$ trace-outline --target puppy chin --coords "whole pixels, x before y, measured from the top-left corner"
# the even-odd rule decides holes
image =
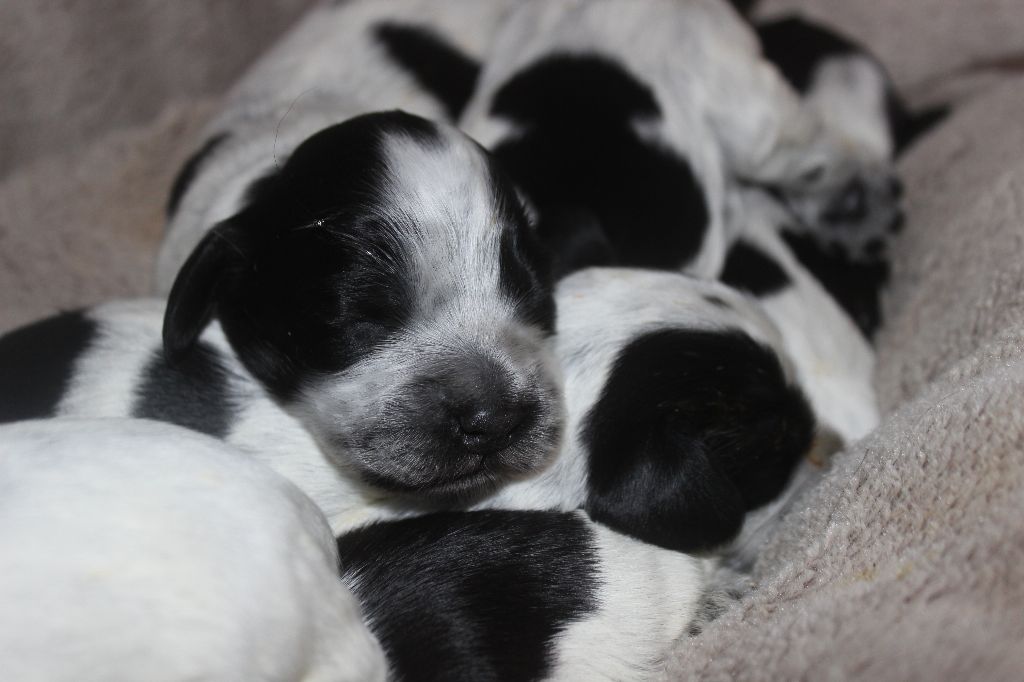
[[[515,442],[497,451],[477,454],[463,453],[454,454],[443,442],[413,445],[401,438],[373,439],[361,447],[348,450],[349,458],[355,465],[362,480],[368,485],[411,500],[424,501],[432,505],[449,506],[470,504],[493,492],[500,485],[529,476],[546,467],[554,458],[561,443],[561,420],[551,420],[543,424],[535,424]]]

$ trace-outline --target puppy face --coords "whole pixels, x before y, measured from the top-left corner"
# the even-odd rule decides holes
[[[170,295],[164,329],[165,346],[172,357],[188,352],[205,322],[216,314],[244,365],[278,398],[298,414],[338,463],[351,466],[367,481],[390,490],[437,497],[468,495],[516,472],[528,471],[544,460],[557,444],[561,421],[559,395],[544,345],[553,327],[554,308],[545,268],[515,193],[479,147],[458,132],[400,112],[365,115],[317,133],[300,146],[278,171],[255,184],[243,211],[213,229],[185,264]]]
[[[670,273],[593,268],[573,275],[559,284],[559,356],[564,364],[573,447],[585,455],[588,483],[585,507],[594,520],[655,545],[685,551],[710,548],[729,540],[738,532],[746,512],[767,503],[783,489],[796,463],[810,449],[815,420],[800,389],[796,387],[776,329],[751,300],[727,287]]]

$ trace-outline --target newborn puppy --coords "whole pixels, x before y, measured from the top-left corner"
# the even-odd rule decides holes
[[[673,273],[596,267],[569,276],[558,284],[559,327],[556,352],[566,378],[567,440],[557,460],[537,475],[505,485],[479,506],[524,509],[585,509],[593,519],[617,531],[665,548],[688,551],[717,547],[735,537],[747,512],[767,503],[783,489],[798,461],[810,451],[815,421],[787,360],[777,329],[750,299],[724,286]]]
[[[733,178],[772,186],[798,210],[813,218],[847,192],[848,184],[870,176],[865,187],[885,189],[875,204],[896,211],[888,187],[888,169],[851,157],[759,53],[756,37],[729,5],[720,0],[553,0],[524,1],[501,28],[481,74],[478,87],[462,119],[462,128],[494,152],[537,211],[540,236],[555,253],[557,276],[594,264],[681,269],[705,278],[718,275],[729,239],[721,218],[726,188]],[[890,221],[890,216],[872,216],[871,220]]]
[[[945,118],[948,109],[939,107],[913,112],[903,103],[882,64],[860,44],[830,28],[794,15],[755,24],[765,57],[773,62],[810,108],[814,109],[833,136],[842,141],[844,147],[866,164],[887,165],[921,135]],[[886,225],[869,217],[888,210],[888,202],[881,206],[871,200],[878,192],[854,182],[844,196],[822,213],[811,215],[783,199],[792,216],[785,220],[784,239],[805,267],[813,273],[845,309],[869,339],[880,324],[879,294],[889,275],[887,248],[902,224],[902,214]],[[890,189],[895,198],[902,194],[900,183],[893,178]],[[865,222],[887,228],[882,230],[864,230]]]
[[[182,169],[172,189],[168,205],[168,226],[157,264],[157,294],[166,295],[181,265],[208,229],[242,209],[249,188],[257,179],[279,168],[297,146],[319,130],[363,113],[397,108],[434,120],[455,120],[471,93],[478,68],[477,56],[483,52],[514,0],[352,0],[319,4],[308,13],[232,90],[222,111],[207,125],[203,143]]]
[[[179,682],[183,680],[312,680],[356,682],[385,679],[386,665],[380,645],[365,627],[358,603],[338,578],[336,545],[322,514],[296,488],[259,463],[216,440],[178,427],[141,420],[39,420],[0,427],[0,541],[5,549],[0,554],[0,654],[6,679],[57,682]]]
[[[197,419],[218,422],[212,429],[224,432],[232,406],[218,400],[233,393],[218,360],[212,360],[199,335],[215,317],[230,344],[219,356],[236,358],[245,369],[246,389],[265,404],[269,399],[253,388],[252,379],[308,431],[331,462],[349,477],[390,493],[445,500],[481,494],[501,480],[541,466],[558,448],[562,419],[560,395],[548,348],[555,311],[541,256],[512,189],[479,147],[452,128],[396,112],[362,116],[322,131],[299,147],[279,171],[261,181],[243,211],[212,228],[183,268],[167,303],[161,353],[140,342],[136,331],[112,332],[106,339],[118,352],[91,351],[90,321],[73,318],[16,332],[2,344],[0,363],[10,378],[0,397],[13,418],[44,416],[68,388],[99,395],[97,405],[113,402],[113,414],[175,419],[193,404],[214,404]],[[105,373],[123,369],[130,378],[146,370],[152,364],[151,396],[134,405],[133,382],[100,390]],[[76,372],[74,357],[96,355],[99,369],[65,385],[65,376]],[[56,409],[64,414],[93,409],[92,400],[71,398]],[[33,386],[50,396],[37,406],[21,397],[21,391]],[[50,350],[69,359],[64,372],[49,372]],[[145,334],[153,332],[152,306],[140,320]],[[315,455],[303,447],[292,456],[303,462]],[[135,342],[147,360],[131,364]],[[351,506],[341,502],[324,507],[329,512]],[[306,442],[296,433],[287,442]]]
[[[343,578],[362,603],[369,624],[387,653],[392,680],[483,682],[517,680],[653,680],[671,643],[726,605],[713,561],[657,548],[623,536],[591,521],[581,512],[521,511],[483,511],[439,514],[367,526],[338,538]]]
[[[572,510],[581,506],[616,530],[669,548],[688,550],[718,546],[734,535],[747,511],[766,502],[782,488],[794,464],[808,451],[814,424],[800,391],[794,385],[776,328],[747,298],[721,285],[673,274],[639,270],[593,269],[565,279],[557,289],[561,316],[555,351],[566,378],[568,434],[557,457],[546,459],[537,474],[524,475],[474,503],[481,507]],[[322,508],[337,532],[374,519],[424,511],[405,496],[367,485],[355,460],[344,451],[322,449],[301,421],[282,408],[236,356],[217,322],[209,326],[182,363],[170,362],[160,342],[160,301],[111,303],[82,313],[69,313],[0,337],[0,421],[56,415],[145,417],[173,422],[223,438],[291,479]]]
[[[363,480],[390,491],[446,499],[474,495],[506,478],[537,468],[557,448],[561,422],[560,396],[545,344],[554,326],[554,306],[543,255],[511,185],[481,147],[451,127],[399,112],[367,114],[322,130],[303,142],[279,168],[252,187],[242,210],[211,228],[181,269],[169,296],[163,330],[165,353],[170,362],[186,361],[207,323],[216,317],[241,364],[283,405],[306,426],[329,456],[355,469]]]
[[[57,417],[101,418],[134,417],[164,421],[218,438],[282,474],[308,495],[328,517],[335,532],[373,517],[375,501],[384,495],[364,484],[345,458],[330,458],[300,421],[284,410],[238,360],[217,322],[210,324],[184,361],[171,363],[162,348],[161,331],[165,302],[154,299],[112,302],[82,311],[65,313],[22,328],[0,337],[0,422]]]

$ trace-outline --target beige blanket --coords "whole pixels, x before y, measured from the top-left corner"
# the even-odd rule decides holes
[[[904,161],[911,219],[897,246],[893,283],[885,302],[886,322],[879,339],[878,381],[885,417],[878,431],[837,458],[833,471],[785,523],[758,566],[759,588],[697,637],[682,639],[665,667],[668,679],[1023,679],[1024,673],[1024,7],[1019,0],[764,0],[765,14],[799,6],[837,23],[873,46],[917,102],[953,98],[959,105],[955,118],[920,143]],[[309,4],[309,0],[177,2],[153,0],[65,3],[54,0],[8,0],[0,5],[0,282],[0,331],[55,310],[147,291],[166,189],[217,97],[242,67]]]

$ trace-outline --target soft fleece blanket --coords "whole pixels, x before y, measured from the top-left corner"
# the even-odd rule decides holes
[[[758,11],[765,15],[797,9],[841,27],[876,50],[915,102],[953,101],[957,108],[951,120],[918,144],[902,162],[911,218],[895,249],[892,284],[884,302],[886,321],[878,339],[878,383],[884,418],[876,432],[836,457],[831,471],[784,522],[757,566],[758,588],[696,638],[682,637],[665,665],[665,679],[859,679],[863,680],[1020,679],[1024,676],[1024,7],[1019,0],[874,0],[765,0]],[[230,82],[307,7],[311,0],[220,0],[213,2],[7,0],[0,4],[0,237],[0,331],[63,308],[147,293],[167,188],[176,169],[197,142],[195,135]]]

